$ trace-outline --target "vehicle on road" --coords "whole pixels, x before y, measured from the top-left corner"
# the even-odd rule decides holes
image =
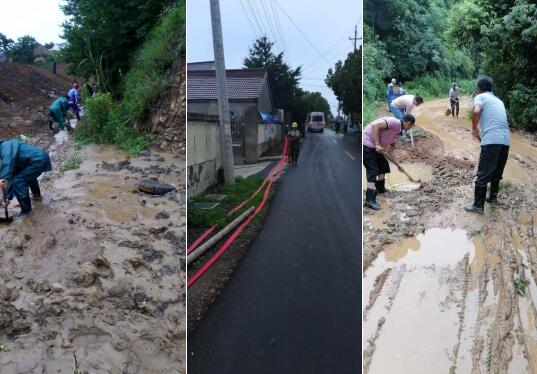
[[[326,124],[325,120],[325,116],[324,112],[311,112],[307,114],[306,124],[306,128],[308,132],[316,131],[319,132],[324,132],[325,124]]]

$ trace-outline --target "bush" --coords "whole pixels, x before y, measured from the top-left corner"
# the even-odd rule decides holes
[[[510,93],[508,100],[508,113],[510,122],[513,127],[533,131],[537,131],[537,95],[532,88],[519,84],[518,83]]]
[[[114,143],[115,130],[114,125],[111,121],[111,114],[114,103],[110,94],[106,93],[98,93],[91,97],[88,97],[85,102],[85,115],[84,120],[76,130],[76,135],[79,140],[86,141],[90,141],[98,143]]]

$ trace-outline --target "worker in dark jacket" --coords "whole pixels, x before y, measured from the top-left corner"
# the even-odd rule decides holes
[[[23,217],[27,215],[31,212],[31,203],[29,195],[29,188],[34,198],[38,199],[42,198],[37,178],[43,173],[52,170],[50,159],[48,154],[41,149],[32,145],[14,139],[12,140],[0,140],[0,188],[7,187],[7,205],[15,196],[19,203],[21,210],[19,217]]]
[[[291,126],[291,130],[286,134],[289,140],[290,150],[290,164],[297,164],[300,151],[300,144],[301,134],[298,128],[298,124],[294,121]]]
[[[49,128],[53,131],[53,123],[56,122],[59,124],[60,131],[64,129],[66,124],[68,124],[67,117],[67,112],[69,108],[69,97],[66,95],[57,99],[53,102],[49,108]]]

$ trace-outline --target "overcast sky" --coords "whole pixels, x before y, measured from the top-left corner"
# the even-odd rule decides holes
[[[63,41],[60,36],[62,32],[61,24],[65,18],[59,6],[64,3],[62,0],[1,0],[0,23],[0,33],[4,34],[9,38],[16,40],[16,39],[25,35],[32,35],[39,43],[44,44],[50,42],[58,43]]]
[[[300,0],[287,1],[281,0],[220,0],[226,64],[226,68],[240,68],[244,59],[248,53],[248,49],[259,35],[265,34],[276,43],[276,52],[284,48],[286,62],[293,68],[300,66],[304,67],[300,85],[304,90],[321,92],[329,102],[333,113],[337,114],[337,101],[333,93],[324,83],[328,68],[333,67],[338,60],[344,60],[353,47],[353,42],[348,39],[354,35],[354,28],[358,23],[358,37],[361,37],[362,9],[362,0],[338,0],[322,1]],[[213,60],[212,37],[211,30],[209,0],[189,0],[187,4],[187,58],[189,62]],[[275,15],[279,23],[281,33],[277,32]]]

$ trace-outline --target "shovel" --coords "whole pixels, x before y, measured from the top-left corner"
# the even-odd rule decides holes
[[[402,171],[408,178],[411,182],[415,183],[420,185],[420,188],[423,187],[423,182],[419,179],[415,179],[404,170],[399,163],[394,160],[386,154],[383,155],[387,158],[387,159],[393,163],[400,169],[402,169]]]
[[[4,204],[5,213],[5,217],[0,217],[0,223],[3,223],[8,224],[12,222],[13,218],[9,216],[8,209],[7,204],[6,206],[7,200],[6,195],[6,191],[5,187],[2,187],[2,201]]]

